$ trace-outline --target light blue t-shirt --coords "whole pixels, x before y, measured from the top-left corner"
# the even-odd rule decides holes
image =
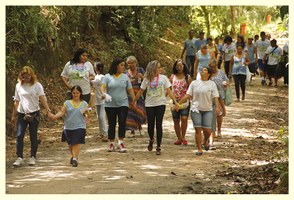
[[[209,52],[208,54],[208,51],[206,55],[202,54],[201,50],[199,50],[196,55],[198,59],[198,65],[197,72],[200,72],[204,66],[208,66],[209,62],[210,58],[211,60],[210,54]]]
[[[133,88],[129,78],[126,74],[122,73],[117,77],[113,76],[115,75],[106,74],[103,79],[102,81],[102,85],[105,85],[107,90],[107,94],[111,96],[112,97],[112,101],[108,102],[105,102],[105,107],[120,107],[124,106],[129,107],[128,94],[128,90]]]
[[[255,55],[254,50],[256,46],[254,45],[256,44],[252,44],[250,48],[247,44],[248,55],[250,62],[250,63],[254,63],[255,61],[255,56],[254,58]]]
[[[184,46],[186,49],[186,56],[195,56],[196,47],[195,44],[196,39],[194,37],[191,41],[190,39],[185,40],[184,45]]]
[[[200,38],[198,38],[198,40],[197,38],[195,42],[196,50],[196,51],[200,50],[201,46],[202,45],[203,45],[207,44],[207,40],[206,39],[200,40]]]
[[[243,64],[245,61],[245,54],[243,53],[242,57],[239,59],[235,54],[234,57],[234,62],[232,70],[232,75],[247,75],[247,66]]]
[[[64,124],[64,129],[68,130],[85,129],[86,129],[86,125],[85,118],[83,114],[83,112],[81,112],[81,110],[87,108],[88,105],[86,101],[82,101],[80,105],[76,107],[71,103],[71,100],[66,100],[64,104],[64,105],[66,108],[66,116]]]

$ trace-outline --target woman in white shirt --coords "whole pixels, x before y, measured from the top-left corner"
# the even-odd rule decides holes
[[[70,91],[74,85],[79,85],[83,91],[82,98],[84,100],[88,103],[89,103],[91,95],[91,90],[90,83],[95,77],[95,73],[93,67],[93,65],[88,61],[87,60],[88,56],[88,52],[86,49],[80,48],[75,53],[73,59],[66,63],[66,64],[61,74],[62,79],[64,83],[68,89],[67,94],[67,99],[70,99],[71,93]]]
[[[29,130],[31,145],[31,149],[30,156],[29,165],[35,165],[36,161],[36,157],[38,146],[38,129],[40,118],[40,111],[39,100],[48,112],[50,112],[42,85],[37,81],[37,78],[33,70],[29,67],[25,65],[19,74],[18,78],[18,82],[15,89],[14,105],[12,115],[12,123],[18,122],[17,123],[16,140],[16,152],[18,159],[12,164],[15,166],[19,166],[24,164],[23,155],[24,138],[26,129],[29,125]],[[16,120],[16,114],[17,116],[17,122]]]
[[[202,129],[204,134],[204,140],[205,150],[208,151],[209,149],[209,139],[211,132],[212,119],[213,115],[212,110],[212,102],[213,100],[216,106],[216,111],[218,115],[220,111],[219,108],[219,101],[218,99],[219,95],[216,84],[213,81],[209,80],[211,75],[213,73],[211,69],[207,67],[203,67],[200,73],[201,79],[199,80],[194,80],[190,85],[188,89],[187,93],[179,102],[179,104],[186,102],[189,98],[192,101],[190,109],[191,111],[191,118],[193,122],[193,125],[195,129],[195,139],[197,146],[198,150],[195,154],[199,156],[203,154],[202,145]]]
[[[148,151],[152,151],[153,147],[154,137],[154,127],[156,122],[156,136],[157,142],[156,155],[161,155],[161,145],[163,133],[162,128],[163,117],[165,112],[166,104],[166,93],[171,97],[175,104],[178,104],[173,94],[170,89],[171,85],[170,80],[164,75],[160,75],[161,67],[160,63],[156,60],[149,62],[147,66],[145,75],[139,91],[138,92],[134,100],[135,103],[140,97],[147,88],[145,104],[147,116],[148,130],[148,134],[150,139],[148,147]]]

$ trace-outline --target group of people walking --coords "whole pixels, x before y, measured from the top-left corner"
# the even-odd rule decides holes
[[[203,153],[203,149],[208,150],[213,147],[213,140],[216,135],[221,136],[221,127],[226,111],[224,101],[226,88],[229,84],[229,80],[233,75],[238,102],[240,98],[239,86],[242,91],[242,100],[245,100],[245,83],[247,71],[247,66],[249,66],[251,73],[255,73],[256,66],[252,64],[254,59],[261,58],[263,62],[257,61],[263,65],[267,54],[269,57],[267,74],[270,78],[270,85],[273,72],[273,67],[279,59],[281,52],[275,41],[271,42],[272,46],[267,48],[264,39],[252,45],[252,38],[248,38],[248,42],[246,46],[242,36],[238,37],[236,44],[232,42],[232,38],[228,35],[224,40],[224,45],[218,44],[218,37],[213,44],[211,36],[206,40],[204,36],[204,32],[200,32],[200,37],[195,40],[193,29],[189,33],[189,39],[185,41],[181,57],[175,61],[170,78],[161,73],[161,63],[156,60],[149,62],[145,70],[138,65],[138,60],[133,56],[129,56],[126,60],[119,58],[113,60],[106,75],[104,75],[104,63],[95,61],[94,66],[87,60],[88,54],[87,49],[78,49],[71,60],[66,64],[61,74],[62,81],[67,88],[66,100],[60,110],[54,115],[49,108],[42,85],[38,82],[35,73],[30,67],[26,66],[20,72],[15,90],[14,107],[11,120],[15,123],[17,115],[16,148],[17,159],[12,165],[19,166],[23,164],[23,142],[26,129],[28,125],[31,143],[31,151],[29,165],[35,165],[38,145],[37,135],[39,122],[40,109],[39,100],[47,111],[49,119],[54,120],[65,116],[62,140],[68,143],[71,155],[70,164],[74,167],[78,167],[78,158],[80,151],[80,144],[85,144],[86,127],[89,122],[89,104],[91,97],[91,86],[95,92],[95,104],[101,140],[109,143],[107,148],[108,152],[118,151],[123,153],[127,151],[124,141],[127,129],[134,135],[137,130],[142,131],[142,125],[147,123],[149,139],[147,150],[151,152],[156,138],[156,155],[160,155],[163,135],[162,123],[166,108],[166,96],[171,97],[171,111],[174,123],[174,129],[177,139],[173,144],[178,145],[187,145],[186,135],[189,113],[193,122],[197,147],[196,155],[201,156]],[[117,146],[115,143],[117,122],[118,124],[118,136]],[[219,69],[223,60],[225,72]],[[186,50],[186,57],[185,62],[182,58]],[[263,56],[261,50],[265,51]]]

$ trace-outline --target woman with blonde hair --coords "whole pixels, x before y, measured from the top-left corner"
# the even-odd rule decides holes
[[[11,121],[13,123],[17,122],[16,139],[16,148],[17,160],[12,164],[15,166],[19,166],[24,164],[23,154],[24,140],[25,132],[28,126],[30,135],[31,147],[29,165],[35,165],[36,161],[36,157],[38,146],[38,129],[40,118],[40,109],[39,100],[41,103],[48,112],[50,112],[49,106],[48,106],[43,87],[38,81],[36,75],[33,70],[29,66],[25,66],[20,72],[18,76],[18,82],[16,85],[15,89],[14,104]]]
[[[128,95],[129,102],[130,104],[126,121],[126,130],[130,130],[131,132],[131,137],[135,137],[135,131],[139,129],[140,135],[142,135],[142,125],[146,123],[146,112],[144,100],[144,95],[143,95],[138,99],[136,107],[132,106],[132,100],[130,95]],[[138,66],[138,62],[135,56],[129,56],[126,60],[126,64],[127,64],[129,68],[126,72],[126,73],[130,80],[133,88],[134,94],[136,95],[140,88],[141,83],[144,77],[145,70],[141,67]]]
[[[140,97],[147,88],[145,103],[146,110],[147,116],[148,130],[148,134],[150,139],[148,147],[148,151],[152,151],[153,147],[154,137],[154,128],[156,123],[156,136],[157,142],[156,155],[161,155],[161,145],[163,133],[162,128],[163,117],[165,112],[166,104],[166,92],[170,96],[177,106],[177,102],[173,94],[170,89],[171,84],[168,78],[164,75],[160,75],[161,69],[161,64],[156,60],[153,61],[149,62],[147,66],[145,75],[139,91],[138,92],[134,100],[135,103]]]

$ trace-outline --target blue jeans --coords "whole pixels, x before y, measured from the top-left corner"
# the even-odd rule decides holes
[[[31,158],[32,156],[36,157],[36,155],[38,147],[38,137],[37,137],[39,122],[40,112],[38,111],[35,112],[31,114],[35,114],[35,116],[36,116],[32,122],[28,122],[24,120],[24,118],[25,114],[19,113],[16,114],[18,115],[17,122],[16,141],[16,151],[17,157],[19,157],[23,158],[23,153],[24,139],[25,133],[27,126],[29,126],[29,130],[31,146]]]
[[[107,128],[106,119],[105,104],[100,104],[102,105],[96,105],[96,111],[99,127],[101,135],[102,133],[105,136],[107,136],[108,129]]]
[[[186,56],[186,64],[190,72],[190,75],[193,76],[194,70],[194,68],[195,56]]]

